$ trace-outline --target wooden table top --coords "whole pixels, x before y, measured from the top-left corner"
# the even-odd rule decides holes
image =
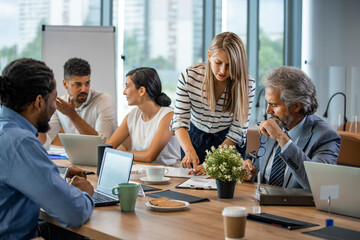
[[[121,212],[119,205],[102,207],[96,207],[89,221],[80,227],[76,228],[67,228],[70,230],[94,239],[212,239],[224,239],[224,235],[223,218],[221,213],[224,207],[231,206],[242,206],[246,207],[248,212],[252,214],[252,207],[258,205],[258,201],[254,197],[256,189],[256,185],[252,183],[236,184],[234,199],[217,199],[217,191],[211,190],[179,189],[175,189],[175,186],[187,179],[181,178],[171,178],[170,183],[165,185],[149,185],[165,190],[171,190],[200,197],[210,198],[210,202],[206,202],[190,204],[189,209],[185,211],[175,212],[156,212],[148,209],[145,204],[153,198],[147,197],[138,197],[136,204],[135,212]],[[295,219],[302,221],[318,224],[320,226],[289,231],[285,229],[248,220],[246,224],[246,230],[245,239],[319,239],[300,233],[325,227],[325,220],[328,216],[326,212],[317,211],[315,207],[277,206],[261,206],[262,212]],[[360,229],[360,219],[333,214],[335,226],[353,229]],[[57,224],[54,220],[45,213],[41,212],[41,218]],[[95,187],[97,182],[97,175],[89,175],[88,178]],[[66,160],[56,160],[56,164],[61,165],[69,165]],[[96,172],[96,167],[81,167]]]

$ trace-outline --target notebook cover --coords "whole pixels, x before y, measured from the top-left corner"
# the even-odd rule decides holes
[[[318,224],[315,224],[307,222],[300,221],[293,219],[265,213],[255,214],[250,214],[249,212],[247,219],[264,223],[272,225],[278,227],[287,228],[285,229],[291,230],[305,228],[309,227],[318,226]]]
[[[326,227],[316,230],[307,232],[303,232],[301,233],[305,234],[326,239],[335,240],[341,240],[339,239],[347,240],[360,239],[360,232],[358,231],[332,226],[330,227]]]
[[[268,187],[260,186],[260,198],[259,200],[261,205],[280,205],[303,206],[315,206],[315,205],[311,191],[307,189],[287,188],[272,187]]]
[[[203,198],[191,195],[181,193],[169,190],[165,190],[165,191],[155,193],[147,194],[145,195],[147,196],[155,198],[159,198],[164,197],[175,200],[185,201],[191,203],[205,202],[210,201],[208,198]]]
[[[158,188],[157,188],[141,184],[142,187],[144,192],[154,191],[161,190],[163,190]]]

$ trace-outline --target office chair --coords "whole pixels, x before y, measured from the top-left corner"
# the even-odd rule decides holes
[[[348,132],[342,131],[337,131],[341,138],[341,143],[340,150],[337,163],[340,165],[344,165],[355,166],[360,167],[360,135]]]
[[[345,131],[350,132],[354,131],[355,127],[356,124],[357,126],[357,134],[360,134],[360,122],[354,122],[350,121],[346,123]],[[343,129],[343,124],[341,124],[337,129],[337,131],[342,131]],[[352,129],[349,128],[352,127]]]
[[[260,134],[258,133],[258,129],[251,129],[249,128],[247,132],[247,141],[246,154],[247,156],[250,152],[255,151],[259,148],[260,142]]]

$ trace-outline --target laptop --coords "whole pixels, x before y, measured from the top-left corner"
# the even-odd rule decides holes
[[[336,213],[349,216],[360,218],[360,210],[359,206],[360,198],[360,168],[345,166],[311,162],[305,161],[305,168],[317,210],[328,211],[328,199],[330,195],[330,207],[331,213]]]
[[[82,165],[97,166],[97,148],[98,144],[102,144],[103,142],[99,136],[91,135],[69,134],[63,133],[59,133],[58,135],[69,158],[69,161],[73,164]]]
[[[101,206],[114,205],[119,202],[118,200],[118,196],[112,194],[112,188],[116,186],[120,183],[126,183],[129,181],[133,160],[133,154],[110,148],[106,148],[104,152],[102,164],[99,175],[97,186],[93,196],[95,202],[95,206]]]

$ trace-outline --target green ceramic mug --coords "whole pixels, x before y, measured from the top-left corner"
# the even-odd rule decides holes
[[[138,194],[138,188],[139,184],[135,183],[122,183],[112,189],[112,193],[115,195],[118,195],[119,201],[120,201],[121,211],[125,212],[134,211],[135,211],[135,207],[136,201]]]

